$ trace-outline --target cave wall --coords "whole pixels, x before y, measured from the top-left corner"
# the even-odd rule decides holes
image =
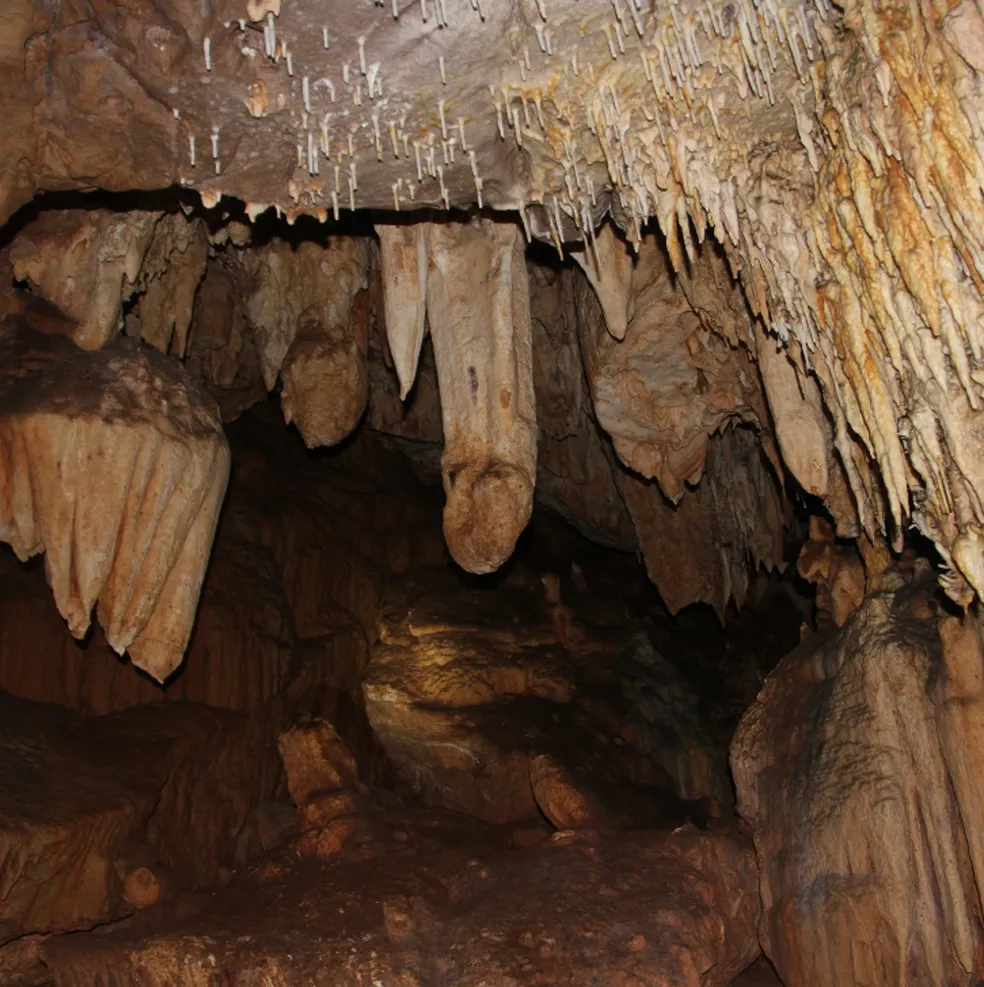
[[[41,565],[23,566],[7,551],[1,560],[3,589],[0,610],[0,690],[34,701],[52,702],[96,716],[159,700],[197,702],[227,710],[253,711],[272,724],[289,713],[316,712],[339,724],[348,743],[366,768],[377,750],[362,712],[361,684],[388,580],[415,562],[446,559],[434,503],[423,493],[415,497],[416,482],[398,455],[381,448],[369,436],[330,461],[308,458],[296,437],[285,440],[282,422],[261,406],[231,429],[234,469],[185,662],[163,686],[137,673],[112,651],[98,625],[81,644],[71,637],[52,600]]]

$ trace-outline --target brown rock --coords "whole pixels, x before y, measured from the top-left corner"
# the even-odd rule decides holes
[[[51,973],[41,960],[40,951],[42,945],[48,937],[44,935],[26,935],[0,945],[0,982],[6,987],[41,987],[50,983]]]
[[[968,985],[980,979],[984,933],[977,918],[978,881],[976,828],[967,824],[980,796],[973,721],[979,701],[982,661],[979,630],[970,617],[963,626],[951,619],[943,623],[943,650],[933,616],[917,617],[923,606],[910,607],[911,588],[871,595],[839,632],[821,643],[806,642],[778,666],[738,729],[731,752],[741,814],[752,826],[762,874],[763,917],[761,931],[763,947],[787,987],[864,983]]]
[[[813,515],[810,519],[810,538],[801,550],[797,562],[797,570],[803,578],[817,586],[816,608],[841,628],[848,618],[863,602],[867,583],[865,568],[856,545],[835,542],[834,529],[822,518]]]
[[[15,277],[30,283],[42,296],[76,321],[71,337],[84,349],[98,349],[115,336],[121,327],[123,302],[132,295],[161,213],[150,211],[123,212],[75,209],[43,211],[18,237],[11,251]],[[189,229],[182,217],[177,228]]]
[[[87,928],[126,912],[125,900],[141,907],[160,895],[168,882],[160,868],[137,867],[120,887],[113,861],[125,858],[130,844],[145,844],[150,854],[194,887],[215,880],[221,860],[232,853],[232,841],[254,803],[269,795],[278,781],[275,753],[262,728],[237,715],[178,703],[148,707],[84,720],[65,710],[0,695],[0,860],[6,891],[0,902],[0,943],[28,934]]]
[[[758,952],[755,930],[759,904],[751,847],[729,834],[639,832],[560,845],[549,843],[518,852],[495,843],[492,828],[471,831],[472,845],[462,845],[462,822],[417,816],[425,831],[398,853],[368,855],[333,844],[331,860],[290,857],[289,871],[280,877],[294,890],[290,895],[273,894],[257,873],[246,876],[246,885],[213,894],[191,926],[179,918],[160,917],[153,927],[138,915],[128,927],[48,942],[42,954],[61,984],[84,984],[96,969],[137,979],[165,968],[176,987],[192,986],[202,963],[238,980],[256,969],[284,984],[302,984],[318,977],[332,987],[370,976],[392,984],[526,984],[536,979],[549,983],[635,983],[669,987],[724,987]],[[606,899],[595,891],[607,885],[614,893]],[[482,858],[467,859],[479,846]]]
[[[355,761],[341,740],[333,725],[325,720],[313,718],[302,721],[279,736],[278,745],[287,775],[289,792],[296,805],[302,806],[311,801],[314,795],[350,788],[357,782],[358,775]]]
[[[599,590],[579,599],[574,589],[565,598],[559,578],[540,579],[516,567],[514,583],[475,590],[460,584],[447,572],[425,571],[391,598],[364,685],[367,714],[388,755],[405,781],[429,803],[497,822],[526,820],[538,814],[536,786],[542,779],[543,810],[558,826],[601,824],[598,801],[620,818],[667,819],[667,800],[714,798],[725,804],[730,799],[723,752],[712,745],[700,722],[696,696],[683,678],[642,633],[633,635],[625,625],[624,602],[619,592],[610,597]],[[533,754],[543,755],[543,779],[530,768]],[[584,772],[575,778],[559,765],[577,765]],[[614,805],[624,795],[636,805]],[[627,791],[611,791],[615,778]]]
[[[605,829],[609,822],[609,815],[584,784],[578,784],[575,775],[550,756],[541,754],[530,758],[530,780],[535,800],[542,813],[557,830]]]
[[[154,905],[161,901],[165,891],[161,877],[148,867],[139,867],[129,873],[123,883],[123,897],[126,902],[138,909]]]

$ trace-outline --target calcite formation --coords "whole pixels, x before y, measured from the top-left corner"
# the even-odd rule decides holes
[[[530,571],[497,589],[471,590],[440,571],[421,570],[391,596],[364,685],[368,718],[400,775],[426,802],[496,822],[534,818],[538,809],[559,828],[617,827],[664,819],[688,803],[728,803],[731,798],[721,753],[710,743],[692,688],[644,635],[619,626],[623,618],[618,599],[599,588],[590,595],[547,573],[541,585]]]
[[[22,560],[44,551],[46,573],[59,609],[76,638],[87,633],[94,605],[110,646],[161,682],[181,663],[192,627],[202,582],[229,471],[229,451],[214,404],[193,385],[179,365],[155,353],[118,340],[93,353],[82,349],[63,335],[38,333],[17,316],[0,323],[0,476],[0,536]]]
[[[982,869],[978,820],[982,793],[980,733],[984,652],[978,619],[940,614],[929,590],[932,578],[927,574],[908,586],[899,581],[870,595],[839,632],[825,640],[808,641],[782,661],[742,721],[732,747],[732,763],[741,813],[753,827],[760,868],[763,908],[760,939],[786,987],[851,983],[968,985],[980,982],[983,935],[978,916]]]
[[[608,329],[616,339],[625,332],[633,310],[631,258],[599,223],[609,214],[635,244],[650,220],[659,224],[673,269],[682,273],[711,237],[723,246],[756,320],[756,349],[782,344],[790,360],[765,359],[766,391],[781,425],[779,443],[800,483],[828,498],[832,475],[841,472],[851,495],[830,507],[842,527],[899,543],[910,520],[934,541],[949,569],[943,581],[956,600],[984,589],[980,533],[984,479],[967,447],[979,426],[984,215],[979,192],[984,176],[979,115],[981,14],[972,3],[922,8],[912,0],[807,5],[798,0],[647,6],[634,0],[499,5],[431,0],[325,10],[307,0],[270,4],[149,5],[139,13],[97,6],[58,22],[39,1],[21,0],[7,17],[3,105],[9,133],[0,174],[0,218],[40,189],[192,187],[213,207],[226,195],[246,200],[251,217],[270,209],[332,222],[347,210],[492,209],[563,251],[572,245],[603,301]],[[406,316],[420,333],[418,308]]]
[[[229,417],[281,382],[283,409],[310,444],[337,444],[353,429],[367,407],[374,321],[381,323],[400,397],[412,401],[428,331],[440,386],[447,535],[457,561],[479,573],[501,565],[524,527],[539,477],[545,498],[600,537],[641,550],[656,583],[673,603],[742,601],[745,562],[779,563],[780,495],[787,474],[825,505],[839,535],[900,548],[911,525],[934,542],[946,591],[962,605],[984,590],[984,474],[973,450],[981,427],[984,297],[984,152],[979,109],[984,21],[976,5],[775,0],[682,0],[655,7],[633,0],[527,0],[511,5],[455,0],[323,6],[309,0],[148,3],[138,10],[98,4],[61,15],[38,0],[19,0],[8,12],[1,59],[5,145],[0,155],[0,222],[40,192],[63,193],[36,217],[22,213],[2,264],[77,319],[76,341],[97,347],[123,327],[187,362],[201,379],[225,393]],[[599,302],[578,304],[578,343],[593,407],[578,420],[576,443],[552,421],[542,441],[530,350],[551,333],[528,323],[535,299],[524,299],[523,235],[574,259]],[[766,461],[748,466],[742,504],[725,506],[709,492],[711,450],[736,424],[755,433]],[[64,193],[92,189],[197,191],[202,207],[187,228],[157,198],[103,213]],[[675,588],[663,563],[682,528],[713,526],[727,559],[691,563]],[[383,290],[378,313],[361,295],[375,262],[364,238],[370,222],[379,236]],[[594,442],[595,421],[609,434],[619,462],[604,468],[611,448]],[[296,237],[262,230],[275,216],[295,225]],[[570,358],[570,341],[557,334],[551,350]],[[582,381],[569,379],[563,392],[576,400]]]

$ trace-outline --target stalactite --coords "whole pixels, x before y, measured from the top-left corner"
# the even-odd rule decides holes
[[[76,638],[87,633],[94,604],[110,645],[161,682],[180,664],[188,641],[229,470],[229,452],[214,404],[194,387],[178,365],[152,352],[114,341],[96,353],[83,352],[64,336],[37,333],[19,319],[7,318],[0,333],[3,372],[0,376],[0,455],[4,483],[0,492],[0,535],[22,560],[43,551],[47,576],[58,608]]]

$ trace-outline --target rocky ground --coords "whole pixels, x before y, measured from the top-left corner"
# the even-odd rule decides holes
[[[730,824],[702,831],[691,825],[618,834],[551,830],[541,822],[495,826],[447,812],[409,809],[392,796],[355,783],[352,763],[331,727],[319,721],[289,733],[280,743],[299,810],[301,833],[279,850],[239,872],[227,887],[207,894],[185,895],[107,928],[48,940],[41,952],[59,984],[362,984],[568,984],[671,985],[726,984],[757,956],[757,870],[749,840]]]

